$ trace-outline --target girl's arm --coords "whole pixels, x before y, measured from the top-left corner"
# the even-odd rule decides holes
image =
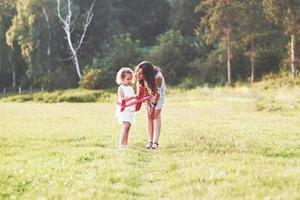
[[[124,97],[124,93],[121,87],[118,88],[118,93],[119,99],[124,100],[125,96]]]
[[[135,96],[125,97],[124,93],[121,87],[119,87],[118,90],[118,94],[122,101],[125,100],[126,102],[132,100],[132,99],[136,99],[137,98],[135,94]]]
[[[137,99],[137,95],[133,95],[135,96],[132,96],[124,98],[125,101],[129,101],[135,99]]]

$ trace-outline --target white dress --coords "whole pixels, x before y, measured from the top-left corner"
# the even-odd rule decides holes
[[[117,104],[116,116],[118,119],[119,123],[128,122],[131,124],[133,124],[135,121],[135,105],[130,106],[126,107],[124,111],[122,112],[121,113],[120,108],[121,110],[120,105],[118,105]],[[122,84],[122,85],[118,86],[123,90],[124,96],[125,97],[135,96],[134,95],[134,91],[132,87],[130,86],[126,86]],[[120,96],[117,103],[120,104],[122,101],[121,97]],[[136,100],[134,98],[133,100],[127,101],[126,104],[130,103],[131,102]]]

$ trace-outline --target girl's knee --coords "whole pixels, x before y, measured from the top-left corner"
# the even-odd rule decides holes
[[[130,129],[131,125],[129,122],[124,122],[123,125],[124,128],[129,129]]]

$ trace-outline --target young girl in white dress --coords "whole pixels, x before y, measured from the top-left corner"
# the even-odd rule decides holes
[[[128,137],[130,128],[133,123],[134,123],[135,119],[135,105],[130,106],[126,107],[124,111],[121,112],[121,107],[120,109],[121,102],[125,100],[126,104],[131,103],[129,102],[134,101],[137,97],[134,93],[133,87],[130,86],[133,76],[133,71],[129,68],[121,68],[118,72],[116,78],[116,83],[119,85],[118,90],[118,102],[116,114],[118,120],[122,125],[119,142],[119,147],[124,148],[122,147],[127,147],[128,143]]]

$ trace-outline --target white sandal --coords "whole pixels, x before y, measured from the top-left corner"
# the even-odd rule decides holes
[[[148,142],[146,146],[147,149],[151,149],[153,145],[153,142]]]
[[[159,148],[159,144],[156,142],[154,142],[151,148],[151,149],[156,150]]]

